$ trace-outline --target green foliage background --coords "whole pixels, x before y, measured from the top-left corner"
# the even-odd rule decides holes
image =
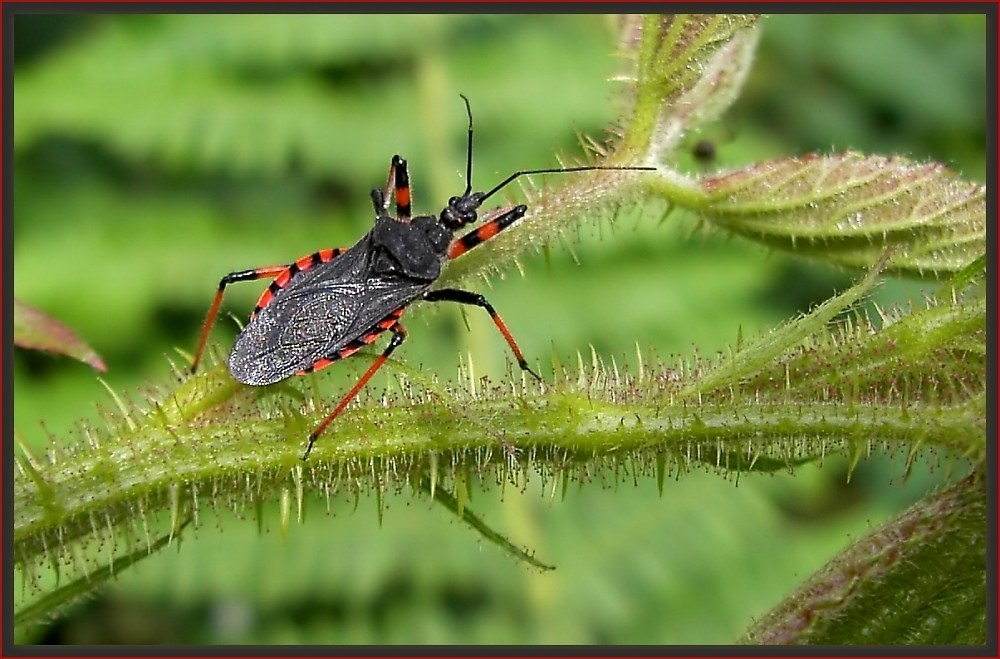
[[[476,182],[482,187],[515,169],[555,165],[555,154],[580,155],[574,130],[598,137],[615,115],[614,19],[596,16],[17,16],[15,20],[15,296],[62,319],[96,348],[110,368],[106,380],[118,392],[165,378],[175,346],[190,351],[219,276],[231,270],[286,261],[319,248],[351,244],[370,225],[369,190],[383,181],[390,156],[397,152],[409,159],[417,211],[433,212],[462,187],[465,131],[459,91],[470,97],[476,121]],[[788,475],[742,477],[737,484],[710,472],[685,475],[656,496],[655,481],[569,489],[564,499],[539,490],[476,493],[470,505],[487,521],[558,569],[541,574],[512,561],[423,497],[392,497],[379,529],[373,500],[333,501],[331,516],[320,503],[282,536],[275,509],[263,511],[263,528],[225,513],[183,536],[184,551],[166,550],[131,569],[98,599],[80,606],[55,625],[23,633],[22,642],[347,643],[727,643],[849,542],[921,497],[952,463],[920,464],[905,481],[901,457],[863,463],[846,484],[847,465],[838,459]],[[851,149],[937,160],[978,181],[985,178],[985,22],[981,16],[773,16],[764,22],[759,55],[742,96],[724,122],[704,132],[719,149],[716,163],[689,162],[690,168],[728,166],[791,153]],[[738,335],[759,333],[847,286],[855,275],[716,235],[688,237],[693,223],[676,213],[660,225],[650,217],[549,248],[500,279],[479,283],[545,376],[553,352],[565,363],[593,345],[599,354],[634,365],[636,344],[663,360],[723,350]],[[47,433],[64,438],[80,418],[100,420],[93,403],[112,404],[89,368],[69,360],[20,352],[15,355],[15,425],[30,445],[43,451]],[[452,378],[461,355],[470,354],[478,372],[499,380],[509,370],[505,347],[486,317],[426,309],[410,312],[411,339],[397,355],[408,364]],[[889,280],[874,296],[881,305],[921,296],[921,283]],[[363,365],[349,360],[316,376],[330,392],[342,391]],[[249,284],[228,293],[226,308],[242,319],[261,289]],[[212,337],[226,349],[235,333],[235,323],[223,321]],[[394,380],[389,371],[368,389],[376,395]]]

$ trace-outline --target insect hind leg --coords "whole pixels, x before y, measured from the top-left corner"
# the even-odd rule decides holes
[[[541,381],[541,377],[533,370],[529,366],[516,341],[497,312],[482,294],[456,289],[438,289],[424,294],[424,300],[433,302],[450,301],[473,306],[477,306],[485,309],[511,349],[521,369],[532,375],[536,380]]]
[[[334,409],[321,421],[309,436],[309,442],[306,450],[302,457],[303,462],[307,459],[315,442],[318,438],[330,424],[346,407],[357,395],[374,374],[382,367],[393,351],[401,345],[408,334],[401,324],[397,323],[388,328],[394,335],[383,352],[353,386],[351,390],[347,392]]]

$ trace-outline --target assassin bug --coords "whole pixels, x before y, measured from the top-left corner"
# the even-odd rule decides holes
[[[396,154],[392,159],[385,188],[371,191],[376,220],[372,229],[351,248],[322,249],[287,265],[263,267],[229,273],[222,278],[203,325],[191,372],[197,369],[228,284],[274,276],[233,345],[228,361],[229,371],[238,382],[256,386],[270,385],[294,375],[313,372],[354,354],[387,331],[393,334],[385,350],[313,431],[302,459],[306,460],[316,440],[405,339],[408,333],[399,321],[408,305],[417,300],[436,302],[447,301],[484,308],[512,351],[520,368],[540,380],[528,364],[510,331],[487,299],[478,293],[452,288],[430,289],[440,276],[445,262],[456,258],[519,221],[528,210],[524,204],[493,212],[486,223],[456,239],[453,234],[478,220],[477,212],[482,203],[517,178],[529,174],[578,172],[596,170],[656,170],[652,167],[609,167],[591,166],[517,171],[486,192],[472,190],[473,124],[469,100],[462,94],[468,117],[466,187],[461,196],[453,196],[437,217],[430,215],[411,217],[409,178],[406,161]],[[396,217],[389,214],[390,190],[395,200]]]

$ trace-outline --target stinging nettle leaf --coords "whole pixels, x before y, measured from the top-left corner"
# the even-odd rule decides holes
[[[15,300],[14,305],[14,344],[19,347],[51,352],[68,356],[83,362],[102,372],[106,370],[106,366],[95,351],[66,326],[40,310]]]
[[[888,248],[894,248],[887,269],[913,274],[941,274],[958,271],[979,257],[985,249],[985,187],[962,179],[938,163],[918,164],[901,157],[886,157],[849,152],[830,156],[812,155],[764,162],[727,174],[703,179],[700,185],[706,197],[695,209],[700,218],[773,247],[816,256],[840,265],[868,267]]]
[[[622,51],[637,56],[635,73],[622,77],[632,84],[629,91],[633,94],[631,116],[627,121],[624,144],[626,151],[645,153],[652,162],[679,144],[685,133],[718,118],[737,97],[750,66],[758,38],[757,24],[761,15],[717,14],[678,15],[649,15],[641,19],[627,18],[623,21]]]
[[[983,471],[977,470],[960,483],[920,501],[890,523],[859,540],[815,574],[793,594],[755,623],[740,641],[746,644],[850,644],[871,645],[904,643],[918,645],[985,643],[986,577],[986,485]]]

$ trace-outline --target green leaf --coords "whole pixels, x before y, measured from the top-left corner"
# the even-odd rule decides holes
[[[14,318],[14,345],[19,347],[51,352],[68,356],[88,364],[99,371],[106,371],[106,366],[96,352],[65,325],[41,311],[15,299],[13,308]]]
[[[851,644],[870,646],[906,644],[920,646],[951,645],[981,645],[986,642],[987,578],[987,503],[985,470],[982,464],[971,475],[949,488],[923,499],[887,525],[856,542],[809,579],[788,598],[754,624],[740,641],[746,644],[842,645]]]
[[[982,254],[986,227],[985,186],[963,180],[937,163],[919,164],[900,157],[873,156],[850,152],[831,156],[816,155],[763,162],[735,172],[703,179],[698,185],[706,197],[694,210],[708,222],[774,247],[818,257],[843,266],[868,267],[889,247],[894,249],[887,268],[913,274],[941,274],[960,270]]]
[[[636,59],[634,72],[627,72],[620,77],[630,83],[628,91],[632,96],[632,108],[625,127],[624,151],[629,154],[647,154],[648,161],[657,161],[680,142],[686,132],[696,129],[718,118],[737,97],[750,66],[757,41],[759,15],[714,14],[627,16],[623,24],[622,51]]]

